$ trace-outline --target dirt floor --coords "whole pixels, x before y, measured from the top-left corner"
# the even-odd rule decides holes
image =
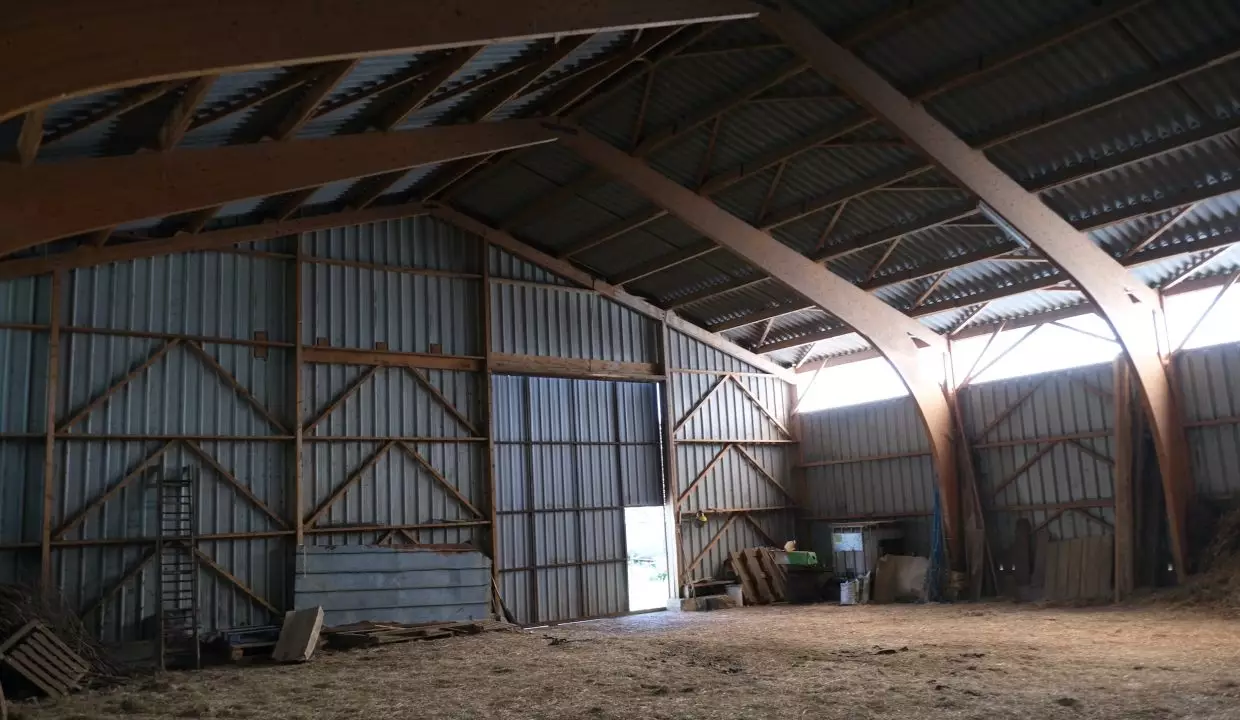
[[[657,614],[513,633],[496,633],[341,653],[322,652],[304,666],[219,667],[196,673],[174,673],[107,690],[81,694],[53,705],[18,704],[16,717],[22,720],[171,718],[260,718],[273,720],[459,718],[1203,718],[1240,718],[1240,620],[1198,612],[1147,608],[1047,609],[990,605],[748,608],[707,613]]]

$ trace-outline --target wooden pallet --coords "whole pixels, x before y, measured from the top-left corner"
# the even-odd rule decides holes
[[[54,698],[61,697],[81,688],[81,682],[90,670],[84,661],[40,621],[34,620],[25,625],[0,645],[0,661],[19,674],[48,696]]]
[[[730,554],[731,563],[740,581],[746,604],[769,604],[786,600],[786,570],[776,564],[770,550],[763,548],[747,548]]]

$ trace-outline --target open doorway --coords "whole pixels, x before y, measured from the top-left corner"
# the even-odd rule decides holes
[[[629,611],[639,611],[664,608],[671,594],[670,575],[667,547],[666,508],[659,506],[625,508],[625,526],[628,557],[627,570],[628,579]]]

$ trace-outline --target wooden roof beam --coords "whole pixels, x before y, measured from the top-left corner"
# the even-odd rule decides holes
[[[947,344],[933,331],[839,277],[790,248],[620,150],[576,128],[557,128],[561,143],[594,166],[631,187],[708,238],[767,273],[856,330],[884,354],[910,390],[923,417],[938,471],[946,514],[945,531],[953,558],[960,558],[959,496],[953,444],[952,415],[939,380],[925,374],[917,355],[920,343],[943,351]]]
[[[1177,573],[1183,576],[1188,572],[1186,521],[1187,502],[1192,489],[1185,449],[1187,445],[1182,421],[1162,359],[1155,323],[1161,312],[1158,295],[1040,200],[992,163],[983,152],[968,145],[917,103],[903,95],[846,48],[841,47],[781,0],[773,8],[762,11],[761,22],[810,62],[819,73],[836,83],[884,123],[892,127],[949,175],[980,198],[1017,233],[1050,260],[1091,299],[1121,341],[1145,398],[1149,424],[1157,448],[1167,502],[1172,551]],[[1177,73],[1162,72],[1163,80]]]
[[[199,75],[381,55],[392,55],[474,44],[487,44],[556,36],[747,18],[754,16],[754,7],[736,0],[611,0],[545,3],[529,6],[502,0],[441,0],[434,2],[392,2],[381,0],[310,3],[291,11],[286,3],[222,0],[211,3],[170,3],[163,0],[139,0],[101,5],[94,0],[63,0],[55,3],[25,3],[6,8],[5,27],[0,33],[0,67],[6,68],[6,82],[0,88],[0,121],[61,99],[143,83],[190,78]],[[64,22],[73,17],[90,18],[90,22]]]
[[[74,235],[150,217],[158,217],[360,177],[506,149],[528,146],[554,140],[536,120],[431,128],[399,133],[375,133],[320,139],[201,149],[182,149],[165,152],[33,165],[29,167],[0,166],[0,215],[7,219],[0,231],[0,255]],[[66,206],[65,197],[76,198]]]

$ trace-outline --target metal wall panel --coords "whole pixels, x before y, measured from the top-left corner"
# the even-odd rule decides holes
[[[386,548],[371,546],[310,547],[298,555],[294,608],[324,607],[324,625],[331,626],[367,621],[415,623],[477,620],[486,619],[490,612],[491,584],[490,559],[480,552],[451,552]]]
[[[67,284],[67,299],[63,318],[66,325],[251,340],[257,331],[266,332],[272,341],[291,341],[291,302],[292,280],[289,263],[283,260],[230,253],[191,253],[127,261],[71,271]]]
[[[0,434],[40,434],[44,432],[48,367],[48,333],[29,330],[0,329]],[[40,439],[13,437],[0,439],[0,544],[38,541],[39,532],[39,509],[44,447]],[[23,324],[46,324],[50,310],[50,277],[41,277],[0,282],[0,323]],[[25,573],[30,569],[23,552],[0,553],[0,581],[31,580]]]
[[[620,613],[628,609],[624,506],[661,504],[663,500],[656,390],[655,384],[504,376],[493,377],[497,520],[500,549],[501,593],[507,605],[523,623],[552,622]]]
[[[913,400],[908,397],[806,414],[800,418],[805,503],[813,546],[820,554],[831,554],[831,528],[835,524],[868,520],[895,519],[908,552],[929,556],[936,480],[923,425]]]
[[[440,345],[444,354],[475,356],[482,355],[479,252],[477,240],[445,224],[425,217],[309,233],[303,237],[303,248],[308,256],[391,267],[387,269],[323,263],[306,263],[303,267],[302,298],[304,307],[302,343],[370,350],[382,341],[391,351],[429,353],[433,344]],[[414,268],[442,271],[445,275],[416,274],[399,271]]]
[[[1109,533],[1115,519],[1112,511],[1114,438],[1113,365],[1107,364],[968,386],[960,398],[965,427],[973,443],[983,506],[987,508],[987,531],[996,552],[1011,545],[1017,519],[1027,517],[1036,529],[1045,527],[1055,540]],[[978,436],[1003,412],[1019,402],[1017,409],[982,436]],[[1015,473],[1053,442],[1053,447],[1017,477]],[[1094,503],[1100,506],[1064,510],[1064,505],[1070,503]],[[1011,443],[1001,447],[984,447],[995,442]],[[1008,511],[1005,507],[1032,508]]]
[[[678,560],[682,581],[717,576],[728,553],[748,547],[779,545],[795,536],[793,508],[797,505],[791,479],[794,442],[789,433],[789,390],[787,384],[681,334],[670,331],[668,382],[678,498],[675,505],[679,541]],[[703,524],[697,518],[703,512],[708,520]]]
[[[491,345],[493,352],[515,354],[647,363],[657,361],[658,323],[587,290],[495,282],[491,295],[492,331]]]
[[[1216,498],[1230,498],[1240,493],[1240,344],[1227,344],[1187,351],[1178,355],[1175,364],[1183,394],[1183,409],[1187,423],[1193,473],[1197,491],[1204,496]]]

